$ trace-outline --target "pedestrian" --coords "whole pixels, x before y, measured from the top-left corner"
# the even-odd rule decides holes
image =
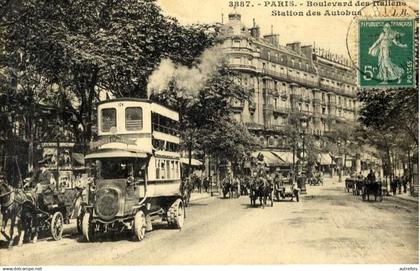
[[[405,174],[402,178],[403,186],[403,192],[406,193],[407,193],[407,186],[408,180],[406,175]]]
[[[367,180],[372,183],[375,182],[376,182],[376,178],[375,174],[371,168],[370,171],[368,175],[367,176]]]
[[[398,175],[397,177],[397,182],[398,190],[398,194],[401,194],[402,192],[402,183],[400,178],[399,177]]]
[[[338,169],[338,174],[339,178],[338,182],[341,182],[342,180],[342,173],[341,169]]]
[[[205,192],[207,193],[209,188],[209,178],[207,177],[205,177],[203,181],[203,184]]]
[[[396,195],[397,185],[397,180],[395,177],[391,182],[391,186],[392,192],[394,196]]]

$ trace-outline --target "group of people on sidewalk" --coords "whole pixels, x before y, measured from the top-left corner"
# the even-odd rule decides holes
[[[407,193],[407,188],[410,183],[410,179],[409,179],[408,175],[399,176],[397,175],[390,183],[392,194],[395,195],[397,194],[397,188],[398,190],[398,194],[402,194],[402,189],[404,194]]]
[[[411,190],[408,188],[411,184],[409,175],[404,174],[403,176],[396,175],[391,181],[390,184],[390,188],[392,192],[393,195],[396,195],[398,189],[398,194],[406,193]],[[369,182],[376,182],[377,178],[375,172],[371,169],[365,179],[361,171],[359,174],[354,173],[350,175],[352,177],[356,178],[361,181],[365,180]]]

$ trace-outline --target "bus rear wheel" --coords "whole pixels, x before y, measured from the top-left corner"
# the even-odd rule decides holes
[[[184,214],[184,205],[181,199],[177,199],[171,206],[168,211],[167,214],[168,218],[167,216],[168,223],[171,228],[180,229],[182,229],[184,222],[185,217]]]

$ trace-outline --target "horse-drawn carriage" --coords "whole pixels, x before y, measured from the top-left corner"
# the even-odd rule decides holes
[[[227,198],[227,197],[231,198],[235,197],[238,198],[240,197],[239,188],[239,182],[233,179],[229,178],[225,178],[222,182],[222,190],[223,198]]]
[[[25,201],[22,206],[22,222],[27,233],[34,232],[36,239],[38,232],[49,232],[54,240],[61,240],[63,231],[64,224],[68,224],[74,213],[76,203],[81,197],[83,189],[81,188],[75,188],[73,189],[65,189],[61,190],[53,189],[49,189],[42,191],[42,193],[25,192],[26,196],[29,200]],[[79,222],[82,217],[76,217]]]
[[[321,177],[319,176],[310,176],[308,179],[308,184],[312,186],[314,186],[323,185],[323,181]]]
[[[356,184],[358,180],[359,179],[355,178],[349,177],[351,178],[346,178],[345,181],[345,189],[348,193],[353,192],[353,195],[356,188]]]
[[[259,199],[260,203],[260,205],[264,207],[266,204],[267,206],[267,200],[270,200],[270,204],[271,208],[273,206],[274,196],[273,185],[265,179],[261,178],[257,178],[253,180],[252,180],[250,184],[250,190],[249,197],[250,195],[251,206],[255,207],[257,199]]]
[[[9,247],[13,246],[14,234],[14,227],[18,225],[19,235],[19,245],[22,245],[24,240],[33,237],[33,242],[37,241],[39,232],[49,233],[54,240],[61,240],[63,231],[64,224],[68,224],[70,219],[74,213],[76,203],[81,197],[83,189],[76,188],[74,189],[66,189],[59,191],[52,185],[44,186],[44,189],[39,190],[26,190],[19,188],[12,188],[3,178],[0,182],[0,201],[3,217],[1,233],[5,236],[9,243]],[[5,228],[9,220],[11,221],[9,234],[7,234]],[[43,187],[39,183],[38,188]],[[78,216],[78,221],[82,218]],[[20,216],[20,221],[17,220]]]
[[[275,182],[274,187],[274,194],[277,201],[280,201],[282,198],[283,200],[287,197],[290,197],[291,202],[295,197],[297,202],[299,201],[299,189],[296,184],[295,184],[291,178],[287,179],[285,179]]]
[[[369,201],[369,196],[371,195],[375,196],[374,197],[375,202],[379,197],[379,201],[382,201],[383,197],[382,188],[382,182],[374,181],[365,181],[364,183],[363,181],[362,193],[362,197],[363,201]]]

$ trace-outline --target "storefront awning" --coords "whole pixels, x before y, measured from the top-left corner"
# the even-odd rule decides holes
[[[293,163],[293,153],[289,152],[287,152],[273,151],[274,156],[275,155],[283,161],[283,164],[290,165],[294,164]],[[297,159],[295,156],[295,163]]]
[[[124,150],[112,149],[104,149],[102,150],[96,151],[89,154],[85,156],[85,159],[92,159],[111,158],[147,158],[147,153],[143,152],[137,152]]]
[[[256,152],[252,153],[252,156],[257,158],[260,156],[264,157],[263,158],[263,162],[264,162],[266,166],[270,167],[274,167],[284,165],[284,161],[283,161],[278,157],[275,155],[270,151],[258,151],[260,152]]]
[[[332,159],[330,154],[326,153],[323,153],[319,155],[318,159],[318,163],[321,165],[335,165],[335,163]]]
[[[191,165],[194,166],[202,166],[203,164],[202,162],[196,159],[193,159],[192,157],[191,161]],[[180,159],[181,163],[188,165],[189,163],[189,158],[182,158]]]
[[[81,153],[77,153],[73,152],[72,155],[72,159],[78,163],[78,164],[83,165],[85,164],[85,159],[83,154]]]

